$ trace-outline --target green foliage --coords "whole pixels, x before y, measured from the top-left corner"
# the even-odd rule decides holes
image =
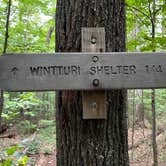
[[[33,155],[38,154],[40,149],[40,145],[38,141],[35,141],[30,144],[26,153],[28,155]]]
[[[6,150],[7,155],[13,155],[16,151],[17,149],[18,151],[19,146],[18,145],[14,145],[16,146],[8,147]]]
[[[35,115],[35,113],[30,110],[32,110],[36,108],[43,103],[42,102],[39,98],[36,97],[34,93],[26,92],[23,93],[17,93],[15,97],[11,97],[11,95],[10,93],[6,93],[5,95],[5,99],[4,110],[2,114],[2,117],[6,120],[11,120],[19,116],[22,116],[19,114],[23,114],[26,115],[30,117],[34,117]]]
[[[18,160],[18,165],[21,166],[25,166],[27,163],[29,159],[27,156],[23,156],[22,158]]]
[[[47,120],[43,119],[39,121],[39,127],[42,128],[51,126],[55,126],[55,124],[54,120]]]
[[[10,158],[5,160],[1,163],[0,162],[0,166],[11,166],[13,162],[14,161]]]
[[[42,146],[41,147],[41,151],[44,151],[45,153],[45,149],[50,149],[50,152],[51,150],[50,148],[53,146],[55,147],[56,146],[56,142],[55,139],[56,141],[56,136],[55,131],[56,133],[55,125],[49,125],[51,126],[47,126],[46,128],[41,128],[38,132],[36,139],[37,140],[39,141]]]
[[[160,126],[163,124],[166,124],[165,119],[162,118],[165,117],[166,113],[166,101],[165,103],[166,97],[166,89],[157,89],[156,91],[155,89],[156,106],[156,116],[158,123],[159,127]],[[135,105],[135,106],[141,104],[141,102],[144,106],[144,115],[145,119],[146,119],[151,123],[152,118],[151,105],[151,94],[152,90],[144,90],[143,94],[143,104],[142,101],[142,96],[138,93],[136,93],[134,101]],[[129,98],[128,103],[129,101],[128,108],[129,114],[132,115],[133,109],[133,91],[128,91],[129,95]],[[162,124],[161,124],[159,123],[163,123]],[[137,90],[135,91],[137,92]],[[161,128],[163,127],[160,127]]]
[[[41,1],[43,0],[38,0],[32,1],[26,0],[14,1],[16,0],[12,1],[10,21],[9,30],[9,42],[7,52],[54,52],[54,45],[55,45],[54,41],[55,35],[54,30],[48,42],[47,39],[49,32],[50,27],[54,27],[54,23],[55,7],[56,2],[55,0],[49,1],[50,0]],[[6,8],[8,4],[8,1],[0,1],[0,12],[1,16],[0,21],[0,50],[1,54],[2,52],[4,41],[6,14]]]
[[[6,149],[3,153],[3,155],[1,151],[1,155],[2,157],[0,159],[0,166],[26,166],[26,165],[28,162],[29,158],[21,152],[23,149],[23,147],[19,145],[14,145],[16,146],[11,146],[6,148]]]
[[[162,0],[156,1],[155,5],[154,3],[153,5],[153,1],[145,1],[141,0],[137,1],[130,0],[126,0],[127,8],[127,47],[129,51],[148,51],[157,50],[155,51],[165,50],[166,48],[165,39],[166,41],[165,34],[166,36],[165,23],[165,19],[166,5],[164,1]],[[156,38],[152,39],[152,26],[154,26],[155,30],[155,37]],[[155,18],[153,18],[153,13],[155,13]]]
[[[166,37],[165,39],[166,32],[165,23],[166,5],[164,0],[152,1],[134,0],[126,0],[127,14],[127,50],[131,52],[131,51],[135,52],[137,51],[141,52],[164,51],[166,50]],[[162,90],[156,90],[156,102],[156,109],[157,121],[165,114],[166,110],[165,111],[166,105],[164,101],[166,93],[166,92],[163,88]],[[143,104],[144,108],[144,116],[150,123],[151,124],[152,117],[151,108],[152,108],[151,101],[151,90],[144,90]],[[133,100],[132,91],[129,91],[129,114],[132,118],[133,114]],[[135,105],[139,105],[142,101],[141,96],[137,95],[136,94],[135,101]]]
[[[23,121],[22,121],[17,125],[18,127],[18,129],[20,133],[25,135],[30,134],[37,130],[37,125],[32,123],[33,122],[31,122],[27,120]]]

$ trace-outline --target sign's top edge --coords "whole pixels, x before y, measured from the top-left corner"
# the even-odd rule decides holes
[[[120,54],[127,55],[141,55],[139,56],[144,55],[164,55],[162,54],[166,55],[166,52],[101,52],[103,53],[97,52],[58,52],[54,53],[11,53],[1,54],[0,56],[13,56],[32,55],[30,56],[35,55],[33,56],[38,55],[44,56],[48,55],[52,56],[50,55],[61,55],[59,54],[68,55],[99,55],[97,56],[102,55],[100,56],[105,55],[122,55]]]

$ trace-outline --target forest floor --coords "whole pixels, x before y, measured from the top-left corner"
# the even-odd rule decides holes
[[[2,135],[6,136],[11,135],[11,138],[0,138],[0,152],[2,152],[5,148],[10,146],[27,142],[31,142],[26,144],[30,147],[29,152],[27,155],[29,157],[30,161],[28,165],[29,166],[55,166],[56,161],[55,136],[55,129],[53,126],[52,128],[46,129],[41,129],[41,131],[38,131],[24,138],[17,133],[17,129],[13,128],[12,128],[8,130]],[[152,166],[152,156],[151,135],[151,130],[146,128],[143,129],[139,127],[136,127],[134,131],[134,136],[133,136],[131,127],[128,131],[129,149],[130,162],[130,166]],[[161,131],[157,133],[158,152],[159,162],[160,162],[159,166],[166,166],[166,131]],[[33,142],[37,142],[36,141],[40,142],[40,146],[37,146],[39,145]],[[134,141],[132,146],[132,138],[135,138],[133,139]],[[24,150],[26,150],[26,146],[25,145]],[[49,137],[52,135],[51,139]],[[29,141],[30,139],[32,142]],[[1,134],[0,137],[2,136]]]
[[[0,135],[0,166],[1,166],[1,161],[5,158],[15,158],[15,160],[18,160],[17,154],[16,152],[16,156],[14,155],[7,155],[6,157],[6,149],[16,146],[16,145],[23,146],[23,148],[20,153],[24,153],[24,155],[28,156],[28,161],[29,159],[27,166],[55,166],[56,160],[56,146],[55,139],[56,141],[55,132],[55,126],[50,126],[46,128],[42,128],[35,132],[31,134],[25,135],[21,135],[16,127],[13,127],[7,130],[7,131]],[[20,152],[19,148],[18,151]],[[5,166],[7,165],[2,165]]]
[[[152,166],[153,160],[153,155],[151,139],[151,133],[152,133],[151,129],[144,128],[144,129],[137,127],[134,131],[134,137],[132,133],[133,133],[131,127],[128,131],[128,136],[129,152],[130,162],[130,166]],[[166,131],[162,131],[164,130],[157,132],[157,138],[156,136],[158,147],[158,154],[159,166],[166,166]],[[133,138],[134,141],[132,141],[132,139]],[[132,142],[133,142],[133,146],[132,143]]]

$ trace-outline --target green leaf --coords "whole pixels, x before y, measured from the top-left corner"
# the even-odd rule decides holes
[[[0,162],[0,166],[11,166],[13,161],[14,160],[10,158],[2,162],[2,165]]]
[[[12,155],[18,150],[19,146],[17,145],[10,147],[6,149],[6,151],[7,155]]]
[[[23,156],[22,158],[18,160],[18,165],[21,166],[25,166],[27,163],[29,159],[27,156]]]
[[[36,115],[32,112],[25,112],[25,115],[30,115],[28,116],[34,117]]]

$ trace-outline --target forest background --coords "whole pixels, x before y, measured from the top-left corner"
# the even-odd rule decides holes
[[[31,164],[39,164],[41,162],[55,162],[56,147],[55,116],[55,101],[56,92],[5,92],[1,91],[0,106],[0,165],[19,165],[20,163],[24,165]],[[0,54],[5,53],[36,53],[40,52],[55,53],[55,28],[56,0],[37,0],[33,1],[25,0],[0,0]],[[129,146],[130,164],[133,165],[144,163],[152,165],[152,162],[166,163],[166,89],[151,90],[128,90],[128,124]],[[127,41],[126,42],[128,52],[145,52],[166,51],[166,0],[126,0]],[[152,146],[157,143],[158,146]],[[157,158],[153,155],[156,154]]]

